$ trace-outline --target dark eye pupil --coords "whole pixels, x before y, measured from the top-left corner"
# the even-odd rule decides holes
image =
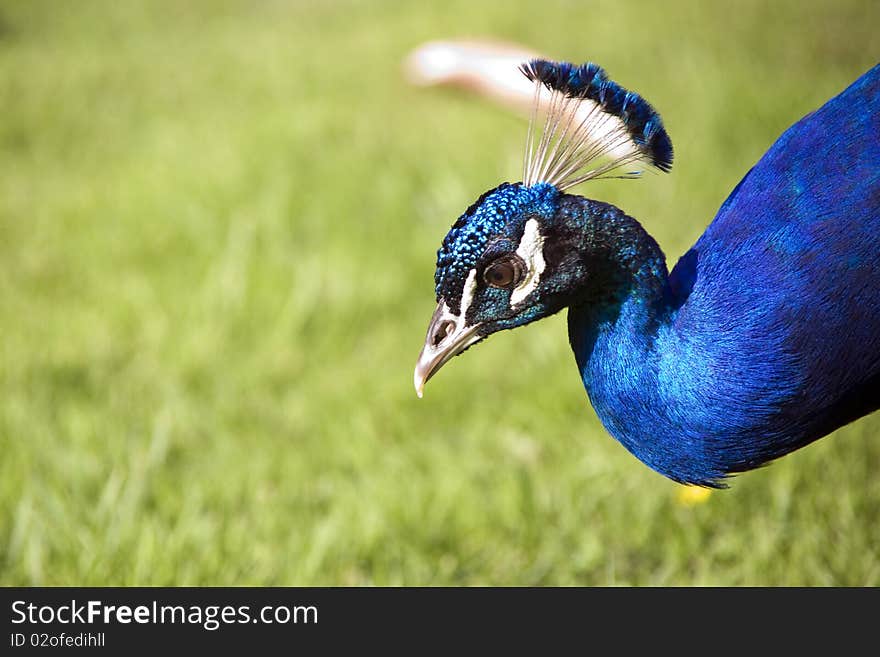
[[[498,266],[492,270],[492,278],[494,282],[500,283],[504,282],[510,278],[510,269],[507,267]]]
[[[502,287],[512,283],[514,276],[514,271],[512,265],[509,263],[499,263],[491,266],[486,273],[487,282],[492,285]]]

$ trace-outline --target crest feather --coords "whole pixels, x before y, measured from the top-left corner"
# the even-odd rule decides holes
[[[672,145],[659,115],[648,102],[609,79],[602,68],[592,63],[580,65],[536,59],[520,66],[520,70],[535,86],[532,118],[529,125],[524,164],[524,185],[531,186],[543,182],[554,185],[561,191],[591,179],[603,177],[637,177],[641,171],[615,172],[621,167],[635,163],[647,164],[665,172],[671,170],[673,155]],[[546,117],[536,144],[536,127],[539,106],[545,107]],[[600,158],[608,160],[599,164]]]

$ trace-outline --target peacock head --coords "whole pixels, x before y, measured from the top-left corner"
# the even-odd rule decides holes
[[[639,174],[633,170],[620,175],[620,167],[640,161],[665,171],[671,167],[672,148],[659,117],[647,102],[608,79],[602,69],[592,63],[581,66],[535,60],[520,69],[534,83],[536,112],[543,104],[547,114],[543,132],[535,144],[531,127],[522,183],[505,183],[483,194],[452,226],[438,251],[435,286],[437,304],[414,373],[415,390],[420,397],[427,380],[452,358],[496,331],[514,328],[555,313],[569,304],[582,285],[588,270],[584,265],[592,257],[590,240],[584,237],[584,223],[561,209],[567,199],[563,191],[582,182],[604,176],[627,177]],[[590,166],[602,156],[608,159],[604,164]]]
[[[450,359],[495,332],[520,326],[554,313],[568,304],[568,291],[577,287],[575,279],[578,268],[565,266],[564,260],[571,249],[553,247],[565,241],[557,239],[556,220],[560,192],[552,185],[543,183],[532,187],[516,184],[505,183],[480,197],[456,222],[447,234],[438,252],[435,285],[437,304],[414,375],[415,388],[420,396],[426,381]]]

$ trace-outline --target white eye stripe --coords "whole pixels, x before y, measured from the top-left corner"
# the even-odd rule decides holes
[[[460,304],[460,311],[458,315],[453,315],[447,303],[443,303],[443,312],[445,316],[454,321],[457,332],[463,330],[466,324],[466,314],[469,308],[472,304],[477,290],[477,284],[476,279],[477,271],[474,267],[470,271],[462,289],[462,294]]]
[[[463,287],[460,308],[459,318],[463,324],[466,313],[473,301],[477,288],[476,276],[477,272],[476,268],[472,268],[469,273]]]
[[[541,234],[538,221],[530,218],[526,223],[522,237],[516,253],[526,264],[526,272],[524,278],[511,294],[510,305],[513,306],[519,303],[531,294],[537,287],[546,265],[543,255],[543,248],[544,238]]]

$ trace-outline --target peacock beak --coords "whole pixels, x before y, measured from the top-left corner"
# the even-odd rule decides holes
[[[419,355],[414,374],[414,384],[418,397],[422,397],[425,383],[450,359],[481,339],[477,331],[481,324],[466,325],[464,316],[459,317],[452,313],[442,298],[433,315],[429,325],[424,345]]]

